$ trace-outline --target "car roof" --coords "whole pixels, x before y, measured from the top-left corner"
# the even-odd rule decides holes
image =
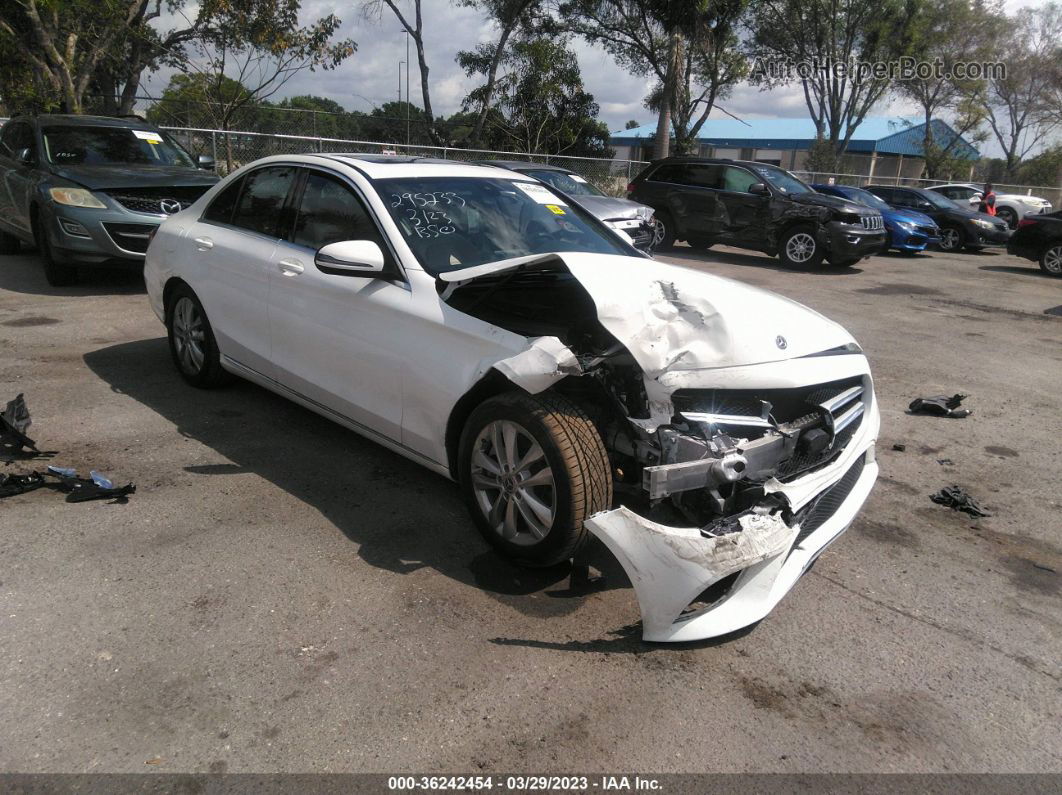
[[[730,164],[751,167],[771,166],[783,170],[781,166],[770,163],[766,163],[728,158],[713,158],[694,156],[673,156],[653,161],[650,165],[657,166],[670,163],[692,163],[715,164]]]
[[[67,126],[111,127],[129,129],[143,129],[156,130],[157,126],[143,119],[136,117],[118,117],[63,114],[41,114],[33,116],[17,117],[13,119],[35,121],[40,125],[59,124]]]
[[[571,170],[557,166],[524,161],[508,160],[502,160],[480,160],[475,162],[479,164],[493,166],[517,171],[526,169],[545,170],[566,173],[572,173]]]
[[[378,179],[412,177],[470,177],[511,179],[515,176],[512,171],[495,167],[442,159],[369,153],[338,153],[320,154],[313,153],[296,157],[299,161],[314,162],[329,161],[342,163],[357,169],[371,179]],[[277,159],[284,159],[282,155]]]
[[[960,187],[967,188],[975,190],[979,190],[978,186],[971,183],[948,183],[946,184],[930,186],[928,189],[935,190],[943,188]]]

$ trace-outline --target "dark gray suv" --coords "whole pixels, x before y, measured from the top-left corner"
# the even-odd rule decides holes
[[[190,205],[219,179],[213,172],[214,160],[202,156],[196,159],[162,131],[138,119],[64,115],[14,117],[0,129],[0,253],[17,253],[21,242],[38,247],[48,282],[54,286],[76,283],[79,268],[98,266],[141,266],[153,231],[164,218]]]

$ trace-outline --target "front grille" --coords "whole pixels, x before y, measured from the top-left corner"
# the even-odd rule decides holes
[[[917,232],[928,237],[934,237],[938,236],[939,230],[934,227],[919,226],[916,229]]]
[[[128,224],[103,222],[103,226],[118,247],[127,251],[141,254],[146,252],[152,231],[157,227],[152,224]]]
[[[812,427],[822,428],[831,434],[831,443],[821,450],[813,451],[798,443],[793,455],[779,466],[776,475],[782,481],[791,480],[803,473],[825,465],[841,452],[861,425],[867,403],[866,384],[861,376],[837,381],[791,389],[743,390],[678,390],[671,396],[676,411],[690,421],[708,422],[723,429],[733,437],[752,439],[758,438],[772,427],[789,425],[808,430]]]
[[[882,216],[878,215],[873,216],[865,215],[861,217],[862,226],[866,229],[872,231],[882,230],[884,228],[884,224]]]
[[[801,526],[793,545],[794,549],[834,515],[850,494],[861,475],[866,463],[866,454],[858,458],[840,480],[816,498],[795,517]]]
[[[140,188],[123,188],[107,191],[108,195],[124,207],[134,212],[161,215],[173,214],[176,210],[168,213],[163,210],[162,202],[175,202],[180,204],[180,209],[186,209],[207,190],[209,186],[180,186],[182,187]]]

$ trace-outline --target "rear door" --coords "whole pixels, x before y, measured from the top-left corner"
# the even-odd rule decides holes
[[[269,319],[269,293],[275,265],[279,234],[290,215],[286,208],[295,185],[296,167],[291,165],[270,165],[251,171],[220,193],[208,207],[201,219],[191,227],[183,242],[189,255],[195,261],[203,286],[193,285],[205,307],[222,353],[241,366],[273,379]]]
[[[663,165],[650,179],[660,182],[668,182],[666,194],[666,208],[671,214],[682,237],[686,239],[698,238],[714,241],[725,229],[725,215],[719,200],[719,190],[721,186],[722,166],[714,163],[680,162]]]
[[[749,193],[751,186],[764,181],[749,170],[736,166],[728,165],[722,167],[722,190],[717,194],[721,212],[721,228],[717,236],[717,240],[733,242],[741,246],[766,245],[764,231],[769,210],[770,197]]]
[[[37,169],[36,165],[24,165],[17,160],[18,151],[28,148],[35,159],[38,154],[33,128],[28,123],[16,120],[7,123],[0,138],[0,169],[3,173],[3,185],[0,193],[0,223],[19,231],[23,237],[30,237],[32,233],[29,211],[31,195],[36,179]]]
[[[422,351],[424,340],[415,339],[401,325],[410,305],[409,285],[399,280],[322,271],[314,264],[317,250],[330,243],[348,240],[372,240],[390,257],[388,246],[355,186],[338,174],[318,168],[302,168],[292,225],[278,245],[272,277],[270,316],[272,354],[278,382],[308,399],[397,441],[401,438],[403,370]]]

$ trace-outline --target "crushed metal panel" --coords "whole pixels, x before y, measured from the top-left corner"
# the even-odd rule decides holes
[[[530,342],[530,347],[524,351],[495,363],[494,367],[513,382],[531,394],[536,394],[545,390],[558,381],[570,375],[580,375],[583,371],[574,353],[555,336],[533,338]]]
[[[668,640],[676,621],[688,605],[711,584],[728,575],[780,555],[789,549],[799,530],[798,526],[789,527],[778,515],[744,515],[739,520],[741,531],[717,537],[704,537],[698,528],[669,527],[644,518],[624,507],[599,513],[586,520],[585,526],[607,546],[625,569],[636,592],[642,616],[643,636],[646,640]]]

